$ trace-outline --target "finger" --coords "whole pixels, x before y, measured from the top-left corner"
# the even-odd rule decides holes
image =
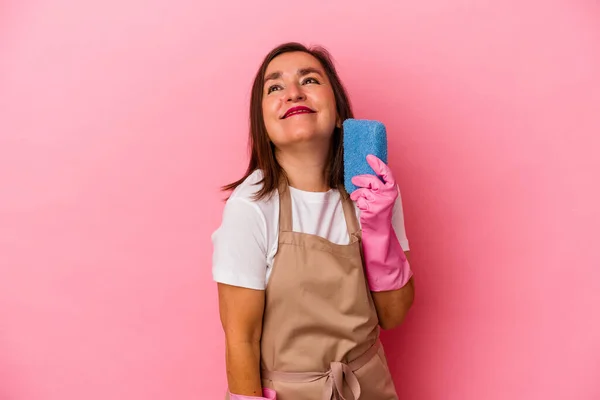
[[[377,157],[373,155],[367,155],[367,161],[368,163],[377,175],[381,176],[384,182],[386,187],[390,187],[396,185],[395,180],[391,171],[389,167],[381,160]]]
[[[374,200],[374,196],[370,189],[366,188],[359,188],[355,190],[350,194],[350,198],[355,202],[358,198],[362,197],[370,201]]]
[[[369,203],[365,198],[361,197],[356,201],[356,203],[358,208],[362,211],[367,211],[369,208]]]
[[[355,202],[358,207],[363,211],[369,208],[369,203],[373,201],[374,197],[370,190],[365,188],[357,189],[350,195],[350,199]]]
[[[382,189],[383,189],[384,185],[382,181],[377,176],[370,174],[364,174],[362,175],[358,175],[352,178],[351,181],[355,186],[371,189],[376,191]]]

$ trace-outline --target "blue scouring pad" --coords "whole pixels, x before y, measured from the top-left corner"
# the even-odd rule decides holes
[[[347,119],[343,123],[344,174],[344,185],[346,190],[349,194],[358,188],[350,180],[355,176],[365,174],[377,175],[367,162],[366,156],[371,154],[376,156],[387,164],[387,139],[386,130],[384,124],[378,121],[370,120]]]

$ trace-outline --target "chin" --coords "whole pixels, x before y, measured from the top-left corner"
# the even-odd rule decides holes
[[[333,134],[334,130],[334,126],[322,128],[313,126],[297,126],[293,129],[287,130],[283,132],[281,137],[290,141],[301,141],[322,140],[331,138]]]
[[[327,133],[319,132],[304,130],[300,130],[292,133],[286,134],[283,141],[288,145],[304,143],[310,143],[325,142],[329,140],[332,136],[332,132]]]

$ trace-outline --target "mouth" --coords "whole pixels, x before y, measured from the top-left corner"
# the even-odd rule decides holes
[[[307,107],[303,106],[297,106],[291,108],[287,110],[283,116],[280,118],[284,119],[294,115],[305,114],[313,113],[316,112]]]

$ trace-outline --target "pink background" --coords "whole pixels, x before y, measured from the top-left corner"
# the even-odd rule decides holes
[[[594,1],[353,1],[311,0],[299,2],[243,1],[234,2],[110,0],[96,1],[0,1],[0,400],[110,400],[220,399],[226,387],[222,336],[211,272],[211,232],[218,226],[223,205],[218,186],[239,177],[246,164],[247,109],[251,79],[264,53],[287,39],[324,44],[332,51],[352,98],[357,117],[383,120],[391,136],[391,164],[401,185],[417,287],[417,301],[404,326],[384,336],[401,399],[417,400],[600,399],[600,264],[597,256],[600,220],[599,160],[600,132],[600,7]]]

